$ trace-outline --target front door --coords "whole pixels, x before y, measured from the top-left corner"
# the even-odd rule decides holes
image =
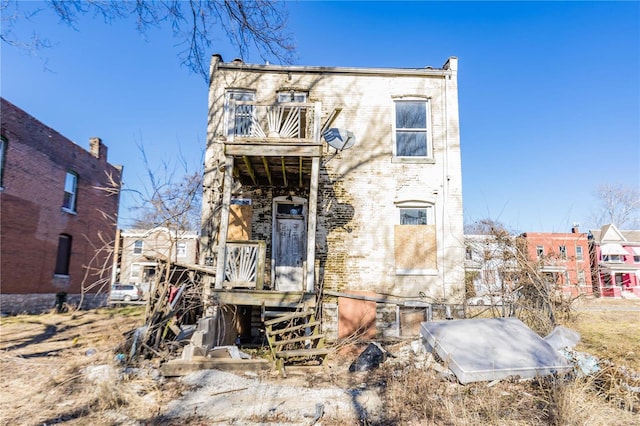
[[[298,197],[276,197],[273,203],[273,245],[272,268],[272,278],[276,291],[302,291],[304,282],[304,269],[306,254],[306,200]]]

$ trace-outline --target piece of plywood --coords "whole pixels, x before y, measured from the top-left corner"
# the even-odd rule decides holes
[[[338,297],[338,335],[340,339],[354,335],[360,338],[373,338],[376,334],[376,302],[346,297]],[[352,292],[353,294],[369,296],[375,295],[375,293],[367,292]]]
[[[524,378],[568,373],[572,368],[563,356],[517,318],[489,318],[446,321],[423,322],[421,326],[421,331],[426,348],[436,352],[461,383],[498,380],[513,376]]]
[[[437,269],[437,257],[436,230],[434,225],[396,225],[394,228],[395,262],[398,269],[416,270],[431,269]]]
[[[227,240],[236,240],[247,241],[251,239],[252,206],[253,205],[241,205],[233,204],[229,206],[229,214],[228,235]]]

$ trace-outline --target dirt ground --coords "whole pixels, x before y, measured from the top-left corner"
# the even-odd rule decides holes
[[[138,307],[12,317],[0,318],[0,425],[157,425],[208,424],[252,425],[265,424],[294,425],[329,424],[375,424],[385,409],[385,402],[380,399],[375,376],[349,373],[348,366],[355,357],[354,352],[332,356],[326,368],[290,369],[286,380],[271,372],[239,372],[233,373],[211,370],[197,372],[183,378],[165,379],[158,374],[157,364],[150,363],[134,368],[126,368],[117,360],[125,334],[141,325],[143,308]],[[392,351],[401,355],[397,358],[387,360],[404,368],[409,361],[419,368],[434,363],[429,354],[421,354],[409,341],[394,345]],[[633,315],[640,315],[640,301],[595,302],[582,304],[579,309],[632,309]]]
[[[156,364],[151,362],[138,368],[124,368],[117,359],[126,333],[142,324],[142,308],[104,309],[71,313],[5,317],[0,320],[0,425],[41,425],[64,424],[71,425],[230,424],[311,424],[316,417],[345,419],[356,424],[363,415],[372,418],[381,407],[375,391],[358,384],[358,376],[347,372],[349,364],[334,359],[329,367],[291,368],[285,380],[272,371],[256,373],[252,371],[231,373],[213,370],[197,372],[183,378],[165,379],[159,375]]]

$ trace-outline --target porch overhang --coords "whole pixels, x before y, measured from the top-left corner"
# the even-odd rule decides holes
[[[259,142],[254,140],[248,141],[237,140],[225,143],[225,155],[233,157],[234,171],[234,177],[244,185],[298,187],[308,187],[312,171],[313,159],[322,157],[322,144],[313,142],[308,143],[292,142],[271,142],[267,140]]]
[[[619,273],[627,273],[631,274],[636,273],[640,271],[640,265],[621,264],[601,263],[598,265],[601,272],[606,273],[612,274]]]

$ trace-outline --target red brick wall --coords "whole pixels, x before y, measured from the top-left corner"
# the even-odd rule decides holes
[[[101,146],[101,157],[87,151],[2,98],[1,103],[1,132],[6,144],[4,170],[0,195],[0,293],[7,294],[51,293],[64,291],[70,294],[80,293],[83,280],[88,284],[101,280],[108,280],[110,276],[110,250],[103,250],[96,254],[96,250],[113,241],[115,237],[119,194],[111,195],[97,188],[109,186],[108,173],[120,187],[122,169],[107,163],[106,147]],[[61,233],[72,235],[72,250],[68,277],[54,277],[58,240]],[[76,172],[78,176],[76,215],[62,211],[65,177],[68,170]],[[92,268],[107,266],[102,272],[85,277],[88,264]],[[111,218],[106,220],[103,213]]]

